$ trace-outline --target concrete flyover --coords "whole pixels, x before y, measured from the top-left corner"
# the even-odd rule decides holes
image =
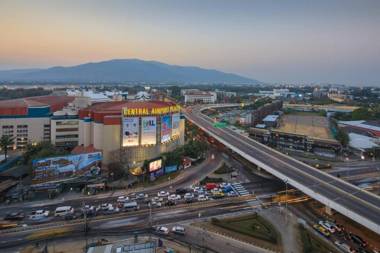
[[[239,106],[239,104],[222,104],[218,105],[195,106],[182,110],[186,118],[214,138],[249,161],[257,165],[268,172],[303,192],[309,196],[364,226],[380,235],[380,197],[372,193],[363,190],[338,178],[321,171],[281,153],[258,142],[240,134],[228,128],[214,128],[212,119],[201,112],[206,109],[220,107],[228,107]]]

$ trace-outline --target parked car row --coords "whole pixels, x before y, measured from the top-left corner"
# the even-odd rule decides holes
[[[178,204],[178,202],[187,203],[208,201],[210,199],[217,199],[227,197],[237,196],[233,190],[230,184],[223,183],[219,184],[213,183],[209,183],[203,186],[193,186],[189,188],[177,188],[174,192],[160,191],[155,194],[150,196],[145,193],[132,193],[127,196],[118,196],[115,203],[104,203],[97,205],[86,205],[82,207],[62,206],[58,207],[54,210],[47,210],[43,209],[33,210],[30,214],[26,215],[21,211],[14,212],[7,214],[4,218],[4,220],[18,222],[24,220],[26,217],[29,221],[36,222],[46,222],[48,217],[55,218],[62,218],[66,220],[74,219],[85,216],[89,217],[101,214],[105,215],[117,213],[123,211],[132,211],[139,210],[141,204],[145,204],[153,208],[159,208],[163,206],[172,206]]]
[[[352,233],[347,233],[343,226],[337,224],[331,221],[324,220],[320,220],[318,223],[313,225],[314,229],[327,238],[334,235],[334,243],[338,248],[344,252],[349,253],[375,253],[380,251],[374,250],[370,251],[367,247],[368,247],[368,243],[363,239],[359,236]]]

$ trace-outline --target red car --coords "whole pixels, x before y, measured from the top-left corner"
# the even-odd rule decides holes
[[[206,190],[211,190],[218,187],[219,186],[215,183],[206,183],[205,188],[206,186]]]

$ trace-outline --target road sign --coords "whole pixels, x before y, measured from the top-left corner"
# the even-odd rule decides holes
[[[213,124],[214,127],[219,128],[224,128],[228,125],[224,122],[217,122]]]

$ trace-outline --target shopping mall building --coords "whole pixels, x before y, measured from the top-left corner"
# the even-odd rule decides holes
[[[184,144],[184,137],[185,121],[180,112],[180,107],[173,102],[155,101],[113,101],[111,102],[103,102],[94,104],[84,109],[79,110],[79,145],[76,149],[81,149],[93,151],[102,151],[103,155],[103,164],[108,164],[112,162],[121,162],[126,165],[131,170],[133,174],[139,174],[144,161],[150,161],[160,157],[162,153],[169,152]]]

